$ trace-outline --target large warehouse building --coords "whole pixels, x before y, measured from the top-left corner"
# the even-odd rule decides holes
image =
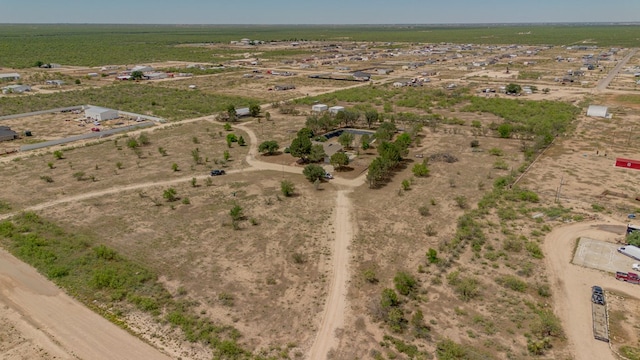
[[[85,110],[85,117],[98,121],[102,121],[119,118],[118,111],[111,109],[99,107],[90,107]]]

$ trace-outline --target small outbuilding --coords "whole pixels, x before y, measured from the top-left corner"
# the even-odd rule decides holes
[[[90,107],[85,110],[85,117],[97,121],[102,121],[114,119],[118,118],[118,111],[116,110],[100,107]]]
[[[17,73],[0,73],[0,81],[13,81],[18,80],[20,79],[20,75]]]
[[[247,107],[243,108],[240,108],[236,109],[236,115],[238,118],[243,117],[250,116],[250,109]]]
[[[330,107],[328,110],[330,114],[335,115],[340,112],[344,111],[346,109],[342,106],[332,106],[334,107]]]
[[[608,113],[608,107],[604,106],[596,105],[590,105],[587,111],[587,116],[594,117],[611,118],[611,114]]]
[[[8,141],[16,139],[19,137],[17,133],[9,128],[8,126],[0,126],[0,141]]]
[[[295,89],[295,85],[289,84],[285,84],[287,85],[277,85],[273,88],[277,91],[282,91],[291,90]]]
[[[5,94],[16,93],[14,94],[23,93],[27,91],[31,91],[31,87],[27,85],[9,85],[2,88],[2,93]]]
[[[328,106],[324,104],[316,104],[312,106],[312,112],[314,112],[318,113],[323,112],[328,110]]]

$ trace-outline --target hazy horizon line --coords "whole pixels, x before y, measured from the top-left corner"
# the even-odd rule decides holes
[[[296,23],[266,23],[262,24],[250,23],[229,23],[225,24],[205,23],[98,23],[76,22],[63,22],[59,23],[37,22],[0,23],[0,25],[115,25],[158,26],[160,25],[165,26],[297,26],[301,27],[308,26],[343,26],[347,27],[352,26],[446,26],[486,26],[493,25],[524,26],[563,25],[630,25],[628,26],[640,25],[640,21],[635,22],[623,21],[618,22],[612,21],[582,21],[578,22],[491,22],[469,23],[355,23],[351,24],[337,23],[298,24]]]

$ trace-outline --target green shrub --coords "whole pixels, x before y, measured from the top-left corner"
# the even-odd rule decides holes
[[[412,275],[405,272],[398,272],[394,278],[394,283],[397,290],[401,295],[407,296],[411,294],[416,290],[418,285],[416,279]]]
[[[525,292],[527,289],[527,282],[523,281],[512,275],[506,275],[496,279],[497,283],[509,289],[519,292]]]
[[[541,249],[537,243],[532,241],[528,241],[525,246],[526,250],[528,251],[531,256],[537,259],[541,259],[545,256],[544,255]]]

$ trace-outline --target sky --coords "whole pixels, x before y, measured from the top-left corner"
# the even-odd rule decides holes
[[[409,0],[199,0],[0,0],[0,23],[92,23],[155,24],[467,24],[490,23],[545,23],[568,22],[640,22],[640,0]]]

